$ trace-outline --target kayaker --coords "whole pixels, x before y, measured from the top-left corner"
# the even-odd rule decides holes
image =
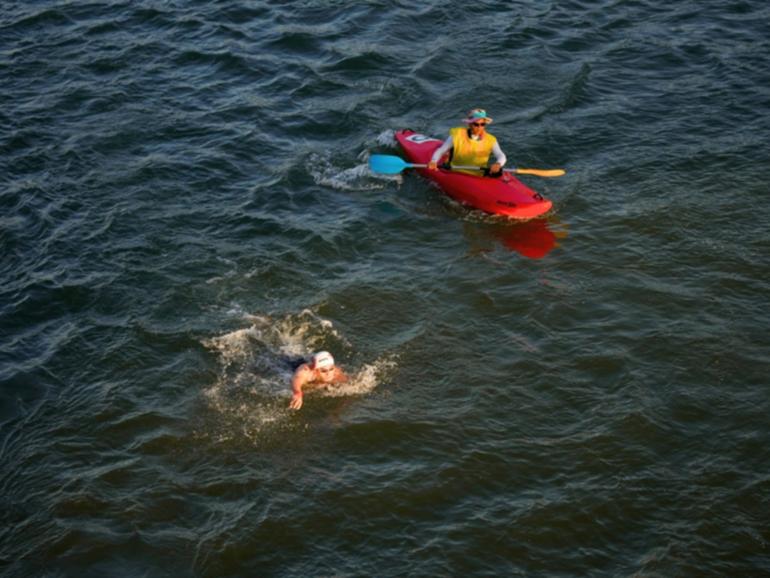
[[[428,166],[429,170],[437,170],[439,162],[444,154],[452,150],[450,157],[450,166],[472,166],[487,167],[491,153],[495,155],[495,161],[487,171],[459,170],[455,171],[476,175],[485,174],[489,176],[498,177],[502,174],[502,168],[507,159],[505,155],[500,148],[496,137],[486,131],[486,126],[494,121],[484,109],[474,108],[468,112],[467,117],[462,121],[468,127],[457,127],[450,129],[450,135],[446,140],[433,154]]]
[[[303,388],[307,390],[326,387],[335,383],[341,383],[347,381],[348,377],[340,368],[335,365],[335,360],[329,352],[321,351],[313,355],[309,362],[303,363],[295,370],[292,380],[292,398],[288,408],[299,411],[303,404]]]

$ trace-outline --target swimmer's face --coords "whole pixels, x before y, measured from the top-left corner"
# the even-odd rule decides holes
[[[317,373],[320,377],[321,381],[328,383],[332,381],[334,377],[335,371],[335,367],[325,367],[317,369]]]

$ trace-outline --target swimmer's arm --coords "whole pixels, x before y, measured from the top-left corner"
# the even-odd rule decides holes
[[[302,387],[308,382],[308,373],[309,371],[306,365],[303,365],[298,368],[292,379],[292,398],[289,405],[289,409],[298,410],[303,406],[303,396]]]

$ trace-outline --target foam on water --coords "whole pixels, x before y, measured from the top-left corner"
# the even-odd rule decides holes
[[[377,190],[385,188],[388,182],[401,182],[401,175],[384,175],[371,172],[368,166],[368,153],[363,163],[347,168],[342,168],[333,164],[328,155],[313,154],[311,159],[310,173],[317,185],[327,186],[338,190],[349,191]]]
[[[310,165],[309,171],[316,184],[346,191],[378,190],[388,187],[390,183],[395,182],[400,184],[404,181],[401,174],[394,175],[374,173],[369,169],[368,162],[370,151],[381,148],[398,148],[394,130],[389,129],[378,134],[371,145],[364,148],[357,157],[361,163],[351,167],[347,164],[338,165],[333,162],[329,153],[319,154],[315,153],[310,156]]]
[[[242,318],[249,326],[203,340],[202,344],[217,355],[218,370],[216,381],[204,391],[207,406],[217,414],[216,422],[222,425],[214,436],[218,442],[242,435],[252,439],[263,434],[266,426],[278,423],[287,424],[292,412],[287,407],[291,394],[290,384],[293,373],[293,364],[320,349],[332,349],[349,377],[348,381],[331,388],[313,391],[308,398],[362,396],[374,391],[388,371],[395,367],[394,358],[386,357],[362,364],[359,368],[348,367],[343,361],[354,349],[335,328],[332,322],[307,309],[297,314],[291,314],[278,318],[256,314],[243,314]]]
[[[384,147],[389,147],[394,148],[398,147],[398,142],[395,137],[395,130],[389,129],[382,132],[377,136],[375,140],[378,145]]]
[[[313,394],[321,397],[338,397],[360,395],[364,395],[372,392],[378,385],[382,377],[384,372],[393,369],[396,365],[395,359],[391,357],[378,359],[369,364],[365,364],[356,371],[349,374],[349,381],[329,389],[321,390]]]

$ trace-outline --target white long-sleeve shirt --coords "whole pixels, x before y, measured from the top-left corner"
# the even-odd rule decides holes
[[[438,162],[444,154],[448,152],[453,146],[453,140],[450,135],[439,148],[435,150],[431,158],[431,162]],[[499,163],[502,167],[506,164],[507,158],[500,148],[498,143],[495,142],[492,149],[492,153],[495,158],[495,162]]]

